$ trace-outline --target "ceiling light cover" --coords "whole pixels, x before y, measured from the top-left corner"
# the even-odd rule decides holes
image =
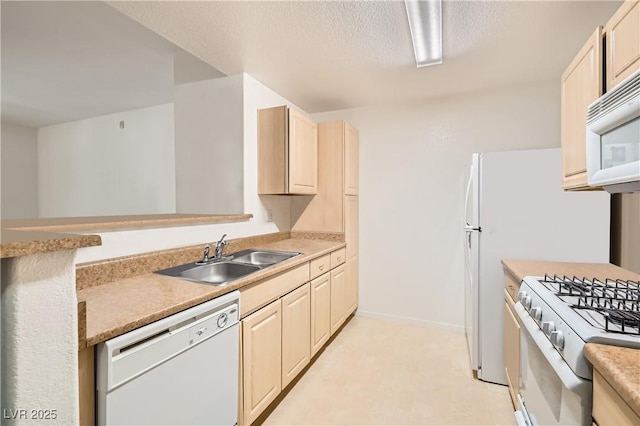
[[[442,0],[405,0],[406,8],[412,40],[416,59],[417,67],[421,67],[440,64],[442,63]]]

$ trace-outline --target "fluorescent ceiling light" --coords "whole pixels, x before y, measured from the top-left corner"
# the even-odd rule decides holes
[[[405,0],[406,7],[410,30],[416,59],[417,67],[423,67],[442,63],[442,0]]]

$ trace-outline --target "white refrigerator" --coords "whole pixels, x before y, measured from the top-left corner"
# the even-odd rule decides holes
[[[480,380],[506,385],[503,351],[503,324],[504,282],[501,259],[516,259],[579,262],[609,262],[610,208],[610,195],[604,191],[568,192],[561,190],[561,149],[541,149],[473,154],[465,197],[465,326],[472,367]]]

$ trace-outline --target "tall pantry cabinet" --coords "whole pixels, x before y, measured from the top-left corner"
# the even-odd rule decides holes
[[[359,184],[358,175],[359,135],[357,130],[343,120],[318,123],[318,183],[317,194],[310,200],[293,200],[301,205],[292,209],[301,212],[292,227],[292,231],[312,231],[344,233],[347,246],[344,274],[331,281],[331,300],[332,310],[331,314],[332,334],[358,306],[359,258],[358,254],[359,216],[358,200]]]

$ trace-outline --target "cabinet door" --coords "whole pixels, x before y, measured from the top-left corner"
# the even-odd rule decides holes
[[[326,273],[311,281],[311,350],[311,356],[314,356],[324,345],[330,339],[331,319],[331,304],[330,273]]]
[[[244,420],[246,424],[251,424],[278,395],[281,390],[281,369],[282,365],[281,330],[281,301],[279,299],[243,319],[242,331],[243,369]]]
[[[317,194],[318,166],[317,124],[310,119],[297,111],[290,109],[289,114],[288,174],[288,192],[292,194]]]
[[[302,370],[310,362],[310,349],[311,345],[310,334],[311,330],[310,325],[310,284],[308,283],[282,297],[282,387],[285,388]]]
[[[357,309],[359,297],[359,270],[358,257],[356,256],[348,261],[346,265],[346,283],[345,298],[346,306],[345,315],[348,316]]]
[[[357,196],[345,196],[345,215],[344,219],[345,223],[345,240],[347,244],[346,251],[348,260],[358,256],[359,248],[359,219],[358,221],[359,214],[359,201]]]
[[[586,114],[588,105],[597,99],[602,94],[602,56],[601,51],[602,27],[598,27],[562,75],[561,82],[561,141],[563,165],[563,189],[588,189],[586,169]]]
[[[359,163],[358,159],[359,153],[359,135],[357,130],[345,122],[344,127],[345,153],[344,174],[344,191],[345,195],[358,195],[359,175]]]
[[[345,300],[346,284],[346,275],[345,264],[339,266],[331,271],[330,285],[331,289],[331,336],[335,333],[344,322],[346,318],[346,308],[347,308]]]
[[[292,231],[307,231],[344,232],[343,215],[343,200],[344,196],[343,177],[344,160],[343,137],[343,121],[333,121],[331,122],[323,122],[318,124],[318,186],[317,193],[310,201],[305,197],[293,197],[292,202]]]
[[[258,132],[258,194],[282,194],[286,193],[287,187],[287,148],[288,140],[287,136],[288,128],[287,122],[288,118],[288,108],[285,106],[276,107],[258,110],[257,114]]]
[[[518,321],[512,310],[512,302],[510,296],[505,291],[504,322],[504,349],[505,369],[507,378],[507,382],[514,407],[518,407],[517,396],[519,394],[520,360],[520,326]]]
[[[637,0],[632,1],[627,1],[621,6],[607,23],[605,27],[606,41],[607,46],[606,51],[606,68],[607,90],[609,90],[640,68],[640,2]]]

